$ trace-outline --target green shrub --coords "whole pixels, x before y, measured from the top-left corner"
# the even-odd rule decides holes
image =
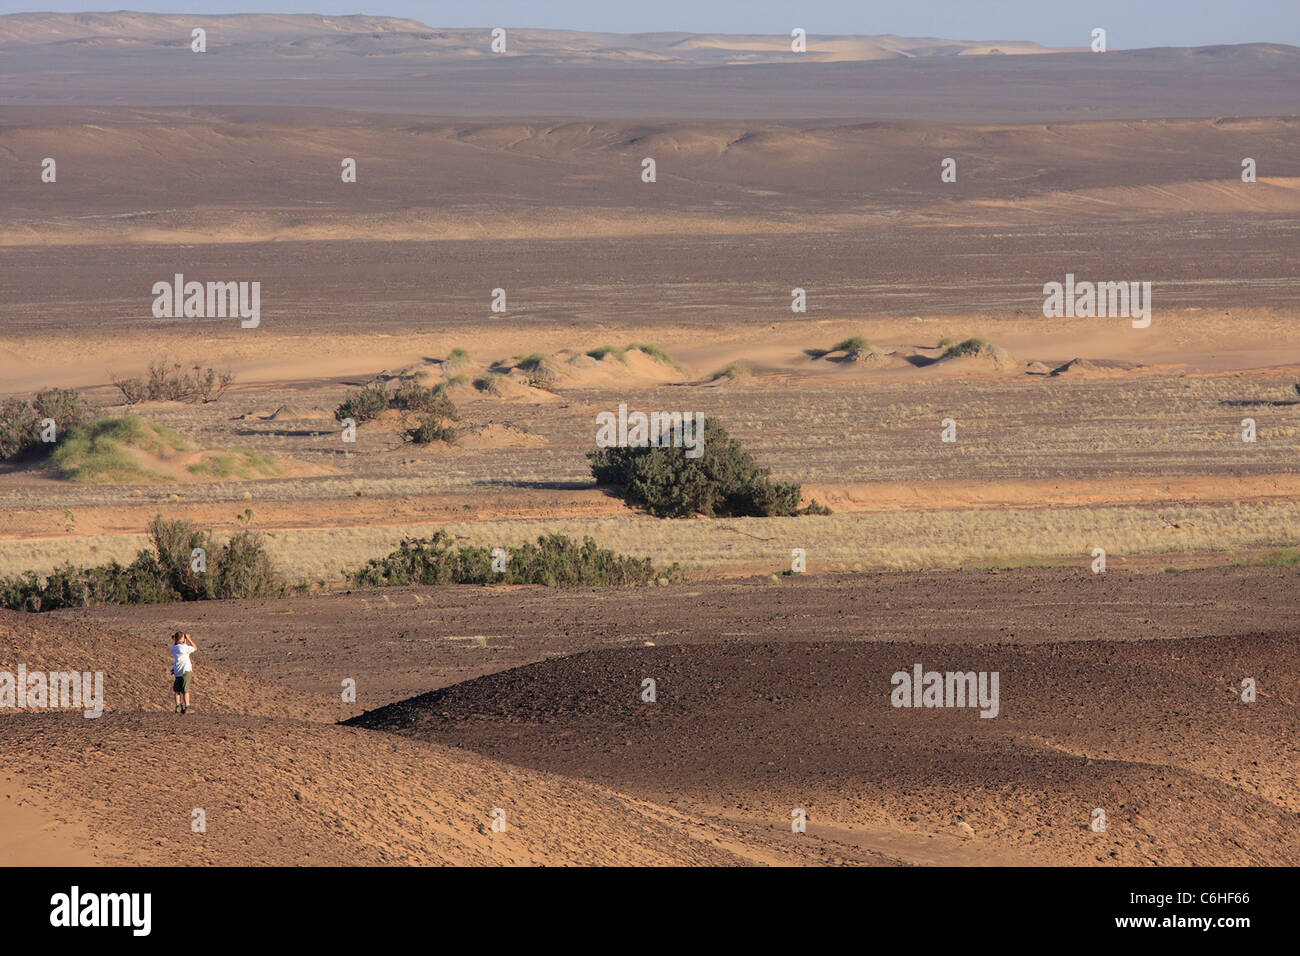
[[[608,355],[612,355],[622,363],[627,364],[626,350],[608,346],[603,346],[587,351],[586,355],[597,360],[601,360]]]
[[[459,417],[458,410],[446,393],[446,385],[441,383],[431,387],[422,386],[412,379],[402,379],[388,401],[388,407],[401,410],[421,412],[440,418],[455,420]]]
[[[942,357],[945,358],[954,358],[977,354],[982,349],[991,343],[979,338],[971,338],[957,344],[949,346]]]
[[[49,388],[36,393],[31,399],[9,398],[0,403],[0,461],[14,461],[37,454],[47,454],[90,417],[93,407],[74,389]],[[48,419],[55,423],[54,442],[42,441],[43,422]]]
[[[115,561],[105,565],[83,568],[67,565],[54,569],[43,580],[32,571],[20,576],[0,578],[0,607],[35,612],[100,604],[144,604],[197,600],[280,596],[286,592],[257,532],[238,532],[217,549],[209,534],[199,531],[186,521],[167,521],[157,515],[148,527],[153,550],[142,549],[127,567]],[[206,570],[196,569],[195,548],[202,548],[206,556]]]
[[[447,357],[442,364],[445,369],[452,369],[457,368],[466,364],[470,361],[470,354],[465,348],[456,347],[449,352]]]
[[[705,418],[703,454],[695,458],[687,458],[683,447],[602,447],[588,453],[592,474],[599,484],[619,488],[624,500],[659,517],[683,517],[697,514],[707,516],[789,516],[803,513],[824,514],[830,512],[815,502],[800,512],[801,489],[798,484],[771,482],[768,469],[759,467],[715,418]]]
[[[683,366],[673,358],[664,350],[658,346],[641,343],[630,343],[625,351],[638,351],[663,364],[669,365],[679,371],[684,371]]]
[[[500,373],[490,372],[483,376],[476,377],[473,381],[473,387],[479,391],[488,394],[499,397],[501,394],[500,383],[500,379],[504,377]]]
[[[539,353],[535,353],[530,355],[517,358],[515,367],[525,373],[527,382],[530,386],[545,389],[552,387],[559,382],[559,374],[555,369],[549,356]]]
[[[650,560],[621,555],[599,548],[589,536],[580,545],[564,535],[554,534],[539,537],[536,544],[526,543],[507,551],[506,572],[492,571],[492,555],[488,549],[478,546],[458,546],[447,532],[439,531],[431,539],[404,539],[398,548],[383,558],[371,559],[366,566],[348,575],[352,585],[360,587],[450,584],[535,584],[554,587],[617,586],[647,583],[660,575],[676,576],[677,565],[657,574]]]
[[[446,385],[442,383],[431,387],[421,385],[412,378],[402,377],[390,394],[385,383],[377,380],[349,393],[335,411],[336,420],[341,421],[350,418],[359,424],[372,420],[390,409],[422,413],[444,419],[456,420],[459,416],[458,410],[446,393]]]
[[[539,536],[536,545],[526,543],[509,551],[505,584],[538,584],[551,587],[618,586],[645,584],[658,577],[650,559],[639,559],[599,548],[591,537],[585,537],[581,545],[561,534]],[[675,566],[664,574],[676,576]]]
[[[420,423],[404,432],[406,440],[415,444],[427,444],[438,442],[455,443],[457,436],[455,428],[445,424],[436,415],[431,415],[424,418]]]
[[[211,596],[217,599],[250,598],[282,596],[286,591],[269,556],[265,551],[260,533],[244,530],[234,533],[216,555],[215,574],[208,568],[213,582]]]
[[[549,357],[541,353],[535,353],[525,356],[516,357],[516,366],[527,373],[536,370],[544,365],[549,364]]]
[[[491,555],[487,549],[479,547],[457,547],[450,535],[440,530],[430,539],[404,539],[396,550],[384,557],[370,560],[365,567],[348,575],[354,586],[397,586],[417,584],[484,583],[491,579]]]
[[[716,381],[723,378],[734,380],[739,378],[748,376],[752,374],[752,369],[748,364],[742,361],[733,361],[722,369],[714,373],[711,380]]]
[[[359,425],[377,417],[389,408],[389,396],[386,386],[381,381],[375,381],[349,393],[335,411],[335,418],[340,422],[350,418]]]
[[[859,351],[867,351],[871,349],[871,344],[864,336],[853,336],[845,339],[833,346],[829,351],[833,352],[842,351],[846,352]]]

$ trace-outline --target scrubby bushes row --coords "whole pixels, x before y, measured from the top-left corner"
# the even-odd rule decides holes
[[[14,610],[36,612],[100,604],[146,604],[197,600],[280,596],[288,590],[279,578],[259,534],[245,530],[236,533],[223,545],[218,546],[208,533],[199,531],[183,520],[167,521],[157,515],[148,527],[153,550],[143,548],[128,566],[115,561],[107,565],[88,567],[64,565],[43,578],[34,573],[0,578],[0,606]]]
[[[195,363],[189,365],[167,360],[156,360],[150,364],[146,379],[113,377],[112,381],[122,394],[127,404],[137,404],[144,401],[177,401],[195,403],[208,403],[220,399],[235,379],[231,371],[221,371]]]
[[[599,548],[591,537],[584,538],[581,545],[564,535],[554,534],[539,537],[536,544],[526,543],[507,551],[504,572],[494,571],[492,553],[485,547],[457,544],[445,531],[439,531],[430,539],[404,539],[398,548],[383,558],[373,559],[364,567],[348,576],[357,587],[450,584],[535,584],[555,587],[643,585],[662,575],[676,575],[676,566],[663,572],[656,572],[650,559],[639,559]]]
[[[15,461],[38,453],[48,453],[67,436],[70,431],[90,418],[93,408],[78,391],[71,389],[48,388],[38,392],[30,399],[11,398],[0,401],[0,461]],[[47,432],[46,422],[53,422],[53,429]],[[54,440],[46,441],[43,433]]]
[[[685,447],[617,446],[599,448],[588,453],[592,474],[599,484],[616,487],[624,499],[658,517],[789,516],[800,514],[826,514],[830,511],[815,502],[800,510],[801,488],[799,484],[772,482],[769,469],[760,467],[735,439],[731,438],[718,420],[710,417],[704,419],[703,454],[689,459]]]

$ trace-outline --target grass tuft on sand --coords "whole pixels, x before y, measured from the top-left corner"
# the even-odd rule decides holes
[[[180,434],[167,427],[147,422],[134,414],[120,417],[98,419],[77,427],[53,453],[51,461],[61,478],[78,483],[113,484],[166,481],[166,476],[149,468],[128,450],[135,449],[148,455],[161,458],[169,454],[189,452],[192,448]]]

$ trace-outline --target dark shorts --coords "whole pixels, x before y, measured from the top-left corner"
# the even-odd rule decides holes
[[[189,690],[192,671],[187,671],[183,674],[174,678],[173,688],[175,693],[188,693]]]

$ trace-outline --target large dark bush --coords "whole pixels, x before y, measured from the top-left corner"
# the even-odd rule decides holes
[[[640,447],[618,446],[597,449],[588,453],[592,474],[599,484],[618,488],[624,500],[660,517],[710,516],[788,516],[804,513],[824,514],[830,512],[815,502],[800,511],[801,491],[799,484],[772,482],[769,469],[760,467],[715,418],[705,418],[703,455],[689,459],[683,447]]]

